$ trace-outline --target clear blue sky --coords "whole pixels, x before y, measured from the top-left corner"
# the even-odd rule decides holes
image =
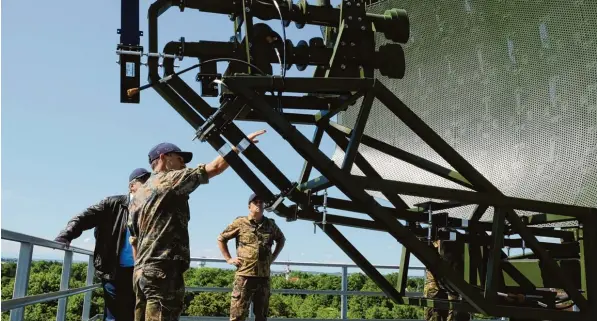
[[[140,105],[119,103],[119,68],[115,51],[119,38],[115,31],[120,27],[120,1],[65,1],[59,5],[46,1],[32,3],[12,0],[3,2],[2,10],[2,228],[52,240],[72,216],[109,195],[126,193],[128,175],[132,169],[143,166],[147,168],[147,151],[156,144],[167,140],[195,153],[193,163],[210,161],[218,155],[209,144],[192,141],[194,130],[160,97],[152,90],[143,91]],[[230,170],[200,188],[191,196],[191,220],[189,224],[192,256],[221,257],[216,244],[217,234],[237,216],[247,214],[246,200],[251,191],[234,171]],[[234,27],[226,16],[209,14],[187,9],[182,13],[176,8],[172,8],[160,17],[159,40],[160,51],[167,42],[184,37],[189,41],[209,40],[228,41]],[[312,223],[303,221],[287,222],[282,218],[274,217],[286,235],[288,242],[279,260],[352,263],[337,246],[320,231],[314,234]],[[269,129],[258,145],[291,180],[298,178],[303,161],[283,139],[266,125],[259,123],[236,122],[246,134],[261,128]],[[399,264],[400,246],[390,235],[363,230],[339,228],[374,264]],[[318,27],[308,26],[298,31],[293,24],[285,31],[293,43],[321,35]],[[141,1],[140,26],[145,33],[141,40],[147,51],[147,11],[150,1]],[[92,231],[86,231],[73,245],[91,249],[94,241]],[[2,240],[2,257],[15,257],[18,253],[18,245]],[[62,252],[37,248],[34,253],[35,258],[62,258]],[[326,139],[321,148],[329,155],[333,154],[334,145]],[[294,66],[287,76],[309,76],[311,69],[300,74]],[[183,77],[195,88],[199,87],[193,80],[193,71]],[[301,131],[310,139],[313,128],[301,127]],[[269,21],[274,30],[281,32],[279,21]],[[189,58],[180,63],[186,67],[195,62]],[[143,66],[141,80],[145,82],[147,73]],[[278,72],[279,65],[274,65],[274,71]],[[207,99],[215,107],[216,101]]]

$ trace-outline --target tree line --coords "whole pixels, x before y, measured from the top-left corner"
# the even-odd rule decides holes
[[[286,294],[272,294],[270,301],[270,317],[287,318],[303,318],[336,319],[340,318],[340,296],[315,294],[302,295]],[[352,319],[423,319],[423,309],[419,307],[398,305],[383,296],[348,296],[348,317]],[[295,271],[288,274],[273,275],[271,282],[272,289],[333,290],[341,290],[341,276],[336,274],[324,274]],[[220,292],[195,292],[186,294],[184,315],[193,316],[228,316],[230,297],[230,293]],[[28,295],[33,295],[59,291],[62,263],[53,261],[34,261],[31,267]],[[217,287],[232,288],[234,277],[234,270],[206,267],[192,267],[185,274],[185,282],[187,287]],[[43,321],[55,319],[58,301],[52,301],[25,307],[25,321]],[[14,286],[16,262],[2,262],[2,301],[11,299]],[[361,273],[350,273],[348,280],[348,291],[355,291],[382,292],[368,277]],[[68,297],[67,310],[67,321],[80,321],[83,307],[84,293]],[[76,288],[85,286],[87,263],[73,263],[68,288]],[[93,290],[90,316],[103,312],[102,289]],[[424,281],[422,277],[409,278],[407,292],[423,292]],[[392,273],[385,276],[391,284],[397,284],[398,273]],[[2,312],[2,321],[9,320],[9,312]],[[94,283],[100,283],[96,277]]]

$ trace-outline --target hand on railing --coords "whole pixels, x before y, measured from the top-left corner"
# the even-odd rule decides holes
[[[232,265],[236,265],[234,266],[239,267],[241,263],[241,260],[237,257],[235,258],[231,258],[227,260],[227,263]]]
[[[66,239],[62,238],[56,238],[54,241],[59,243],[63,243],[64,245],[64,249],[68,249],[70,246],[70,241]]]

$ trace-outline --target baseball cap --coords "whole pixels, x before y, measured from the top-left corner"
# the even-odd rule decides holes
[[[146,175],[150,175],[150,172],[143,168],[138,168],[132,171],[132,172],[129,176],[129,182],[134,181],[132,180],[140,178]]]
[[[149,161],[150,165],[155,159],[159,158],[160,154],[175,153],[181,156],[185,163],[189,163],[192,159],[193,155],[192,152],[186,152],[182,151],[179,147],[171,143],[164,142],[155,146],[150,150],[148,154]]]
[[[256,199],[262,199],[259,196],[254,193],[252,193],[249,198],[248,203],[250,203]]]

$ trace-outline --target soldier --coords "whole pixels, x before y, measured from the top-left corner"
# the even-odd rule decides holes
[[[193,153],[185,152],[172,143],[161,143],[152,148],[148,155],[153,172],[147,182],[138,191],[129,207],[130,214],[129,227],[131,231],[130,241],[133,246],[136,259],[133,280],[136,297],[135,321],[157,321],[178,320],[183,308],[185,289],[183,274],[189,267],[190,261],[188,223],[190,216],[188,201],[190,194],[202,184],[207,184],[210,179],[222,173],[229,166],[221,155],[208,164],[201,164],[193,168],[186,168],[186,164],[192,160]],[[264,129],[247,136],[252,142],[258,143],[254,138],[264,133]],[[238,152],[235,146],[233,151]]]
[[[426,321],[470,321],[470,314],[466,312],[450,310],[441,310],[430,307],[425,307],[424,312]],[[426,279],[424,287],[424,297],[429,298],[441,299],[458,300],[460,295],[450,293],[441,288],[432,273],[427,268],[426,273]],[[443,258],[448,261],[449,261],[454,268],[458,268],[458,262],[456,262],[459,258],[452,256],[456,253],[449,253]],[[440,247],[447,245],[445,241],[435,240],[432,245],[441,253]],[[443,249],[444,253],[449,252],[456,252],[450,247]]]
[[[64,230],[60,232],[54,241],[63,243],[68,247],[71,241],[79,237],[83,231],[94,228],[96,239],[94,253],[95,274],[102,282],[104,301],[103,321],[132,321],[134,316],[135,298],[132,286],[133,265],[134,265],[132,249],[128,239],[127,219],[128,215],[128,203],[138,189],[149,177],[150,173],[143,168],[137,168],[129,175],[129,195],[119,195],[107,197],[98,203],[91,206],[70,220]]]
[[[217,238],[220,251],[228,263],[237,266],[233,288],[231,296],[230,315],[230,321],[244,321],[247,317],[250,303],[253,302],[253,309],[256,321],[265,321],[268,316],[270,292],[270,265],[279,255],[285,245],[285,236],[276,224],[274,220],[263,215],[263,201],[253,193],[248,200],[249,215],[237,217]],[[236,238],[236,258],[231,258],[228,248],[227,243],[232,238]],[[275,241],[276,245],[273,254],[271,248]]]

